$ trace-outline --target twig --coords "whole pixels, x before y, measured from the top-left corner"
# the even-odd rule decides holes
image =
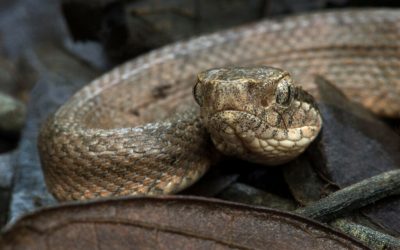
[[[388,249],[400,249],[400,240],[394,237],[374,230],[368,227],[363,226],[355,223],[347,219],[337,219],[334,221],[329,223],[330,225],[347,234],[359,240],[368,246],[373,249],[379,250]]]
[[[336,218],[348,212],[374,202],[385,197],[400,193],[400,170],[392,170],[372,177],[335,192],[326,197],[319,200],[303,208],[295,210],[295,212],[304,216],[307,217],[326,222]]]

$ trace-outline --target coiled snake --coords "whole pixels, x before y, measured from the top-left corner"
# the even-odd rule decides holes
[[[176,192],[190,185],[203,175],[215,159],[216,151],[210,142],[227,154],[270,165],[283,163],[299,155],[316,135],[321,125],[321,119],[312,98],[304,89],[318,98],[313,79],[315,74],[320,74],[332,82],[353,100],[362,104],[376,114],[388,117],[399,117],[400,110],[400,11],[385,9],[375,10],[355,10],[308,14],[276,20],[270,20],[181,42],[156,50],[122,65],[92,82],[77,93],[44,123],[40,133],[38,145],[46,181],[51,192],[60,200],[85,199],[112,196],[167,193]],[[294,80],[301,88],[294,84],[286,71],[290,72]],[[268,65],[276,68],[253,65]],[[211,139],[206,129],[210,130]]]

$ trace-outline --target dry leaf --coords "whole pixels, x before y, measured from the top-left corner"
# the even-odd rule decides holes
[[[72,204],[46,209],[24,217],[1,235],[0,242],[0,249],[156,249],[309,249],[366,249],[362,244],[319,223],[291,214],[263,208],[253,207],[210,199],[174,196],[160,198],[156,197],[107,200],[88,203]]]

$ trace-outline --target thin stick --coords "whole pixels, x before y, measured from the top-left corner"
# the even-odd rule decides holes
[[[368,246],[373,249],[379,250],[388,249],[400,249],[400,240],[394,237],[374,230],[368,227],[363,226],[355,223],[347,219],[337,219],[329,223],[332,226],[338,229],[344,233],[350,235],[359,240]]]
[[[329,224],[337,229],[358,239],[373,249],[400,249],[400,240],[389,235],[376,231],[372,229],[352,222],[346,219],[341,219],[331,220],[351,211],[362,207],[383,198],[400,193],[400,170],[392,170],[369,178],[340,190],[303,208],[295,210],[295,213],[321,221],[331,221]]]
[[[391,195],[400,194],[400,170],[393,170],[372,177],[335,192],[326,197],[319,200],[303,208],[295,210],[295,212],[304,216],[307,217],[326,222],[336,218],[348,212],[359,208]]]

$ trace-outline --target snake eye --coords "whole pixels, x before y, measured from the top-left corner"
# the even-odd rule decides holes
[[[193,89],[193,94],[195,101],[199,104],[197,105],[202,106],[203,104],[202,98],[201,89],[199,82],[200,81],[197,81]]]
[[[275,91],[276,99],[276,103],[280,104],[284,106],[288,106],[291,102],[292,98],[292,95],[291,86],[289,82],[285,80],[279,82],[276,88],[276,93]]]

